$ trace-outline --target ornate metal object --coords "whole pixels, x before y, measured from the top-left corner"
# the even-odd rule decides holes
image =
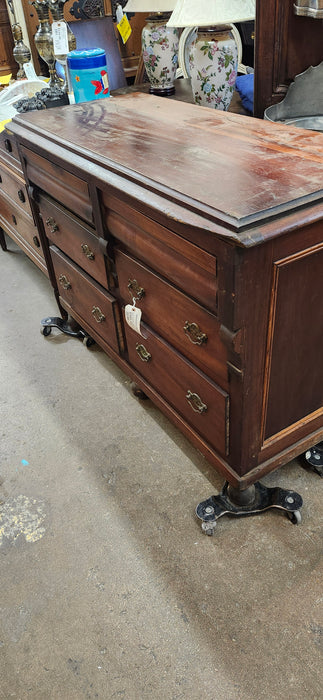
[[[59,228],[54,218],[52,217],[50,217],[46,219],[46,224],[49,228],[50,226],[50,233],[52,233],[52,234],[58,231],[59,229]]]
[[[136,349],[137,353],[142,361],[147,362],[149,362],[150,361],[152,357],[150,353],[147,350],[144,345],[136,343]]]
[[[55,59],[53,45],[53,40],[51,26],[49,19],[49,7],[48,0],[33,0],[32,4],[36,10],[39,20],[39,26],[34,38],[35,45],[39,54],[47,64],[49,69],[50,79],[48,85],[49,88],[60,88],[60,82],[55,69]]]
[[[139,300],[143,298],[145,294],[145,290],[138,284],[137,280],[133,279],[134,280],[129,280],[128,286],[131,296],[137,300]]]
[[[94,260],[95,258],[95,256],[91,249],[90,249],[88,245],[83,243],[82,245],[81,243],[81,248],[84,255],[90,260]]]
[[[195,393],[188,390],[186,396],[186,398],[188,402],[193,410],[194,411],[201,414],[207,411],[207,405],[203,403],[203,402],[199,396],[199,395]]]
[[[21,26],[17,23],[12,25],[12,29],[15,45],[13,50],[13,54],[15,61],[19,64],[19,69],[17,73],[17,79],[25,79],[26,77],[24,68],[24,64],[29,62],[31,59],[31,53],[29,49],[23,42],[23,36]]]
[[[92,314],[97,322],[97,323],[101,323],[105,320],[105,316],[102,312],[99,307],[95,306],[93,306],[92,310]]]
[[[65,290],[71,289],[72,286],[65,274],[61,274],[58,279],[59,279],[59,282],[61,285]]]
[[[294,14],[302,16],[307,16],[316,19],[323,19],[323,0],[297,0],[294,3]]]
[[[186,322],[183,328],[184,331],[190,340],[194,344],[201,345],[207,342],[207,335],[204,333],[202,333],[197,323],[186,321]]]
[[[295,77],[294,81],[290,86],[284,99],[278,104],[268,107],[265,111],[264,116],[267,120],[319,131],[323,131],[323,60],[319,65],[310,67],[305,71]]]
[[[87,19],[104,16],[104,0],[78,0],[73,3],[73,5],[69,10],[71,15],[75,17],[75,19]]]

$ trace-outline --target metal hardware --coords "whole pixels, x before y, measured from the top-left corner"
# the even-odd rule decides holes
[[[17,225],[17,220],[15,215],[12,215],[12,218],[14,225]]]
[[[33,238],[34,245],[39,248],[40,246],[40,242],[37,236],[35,235]]]
[[[147,350],[144,345],[136,343],[136,351],[142,361],[147,362],[148,362],[151,360],[152,356]]]
[[[46,219],[46,224],[48,227],[52,227],[50,229],[50,233],[52,233],[52,234],[59,230],[59,226],[58,225],[53,217],[50,217]]]
[[[83,243],[81,246],[82,251],[86,257],[90,260],[94,260],[95,259],[95,255],[94,254],[91,250],[87,244]]]
[[[183,329],[185,333],[193,344],[201,345],[207,342],[208,338],[206,334],[201,332],[200,328],[199,328],[198,324],[186,321]]]
[[[0,183],[2,183],[2,177],[0,174]]]
[[[133,279],[134,280],[129,280],[128,287],[131,296],[137,300],[139,300],[143,298],[145,294],[145,290],[138,284],[137,280]]]
[[[79,327],[79,325],[69,319],[65,320],[59,317],[48,317],[41,320],[41,334],[46,337],[50,335],[53,327],[58,329],[66,335],[73,337],[80,338],[85,346],[89,347],[95,343],[95,342],[91,337],[86,334],[84,330]]]
[[[200,520],[202,520],[201,526],[204,533],[212,536],[218,520],[221,516],[226,514],[238,516],[245,516],[260,513],[271,508],[277,508],[285,512],[289,519],[295,524],[299,524],[301,521],[300,509],[303,503],[302,498],[298,493],[277,487],[269,488],[258,482],[246,489],[240,491],[232,487],[226,482],[220,494],[211,497],[206,500],[199,503],[196,509],[196,514]]]
[[[9,139],[5,139],[4,143],[5,147],[5,150],[9,153],[13,152],[12,151],[12,147],[11,143]]]
[[[199,396],[195,393],[188,390],[186,396],[186,398],[192,409],[196,412],[201,414],[207,411],[207,405],[203,403],[203,402]]]
[[[58,279],[59,279],[59,282],[64,289],[66,290],[71,289],[72,285],[64,274],[61,274]]]
[[[25,195],[23,191],[23,190],[19,189],[21,190],[18,190],[18,196],[19,200],[23,203],[25,202]]]
[[[105,320],[105,316],[102,312],[99,307],[95,306],[93,306],[92,310],[92,314],[97,322],[100,323],[104,321]]]
[[[303,460],[304,466],[310,466],[319,476],[323,477],[323,441],[308,449],[303,456]]]
[[[293,6],[295,14],[301,16],[306,16],[310,17],[314,19],[323,19],[323,0],[296,0]]]

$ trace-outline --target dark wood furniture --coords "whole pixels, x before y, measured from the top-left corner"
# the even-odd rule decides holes
[[[229,483],[233,493],[244,495],[260,478],[323,439],[323,374],[322,351],[323,327],[323,191],[323,136],[238,115],[208,110],[180,102],[173,102],[142,94],[135,94],[15,117],[11,127],[16,136],[53,288],[63,317],[76,320],[196,446]],[[141,335],[125,323],[125,307],[135,301],[142,312]]]
[[[290,84],[298,74],[304,71],[312,65],[318,65],[323,59],[322,20],[312,19],[308,17],[296,16],[293,11],[294,0],[256,0],[255,59],[255,79],[254,116],[263,117],[264,112],[267,107],[280,101],[285,95]]]
[[[14,137],[7,131],[2,131],[0,135],[0,244],[3,250],[7,249],[4,233],[8,234],[37,265],[41,270],[47,274],[47,269],[37,229],[33,218],[17,147]]]
[[[1,76],[7,75],[12,73],[15,78],[18,69],[18,65],[14,59],[13,54],[14,42],[9,19],[7,7],[5,0],[0,0],[0,84],[1,82]]]

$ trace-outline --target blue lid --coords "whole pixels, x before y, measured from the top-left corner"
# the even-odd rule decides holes
[[[95,68],[99,67],[106,66],[106,55],[104,50],[100,48],[94,48],[90,49],[86,49],[74,50],[67,54],[67,61],[69,68],[74,69],[84,69]]]

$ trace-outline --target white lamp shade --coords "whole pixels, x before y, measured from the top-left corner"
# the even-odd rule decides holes
[[[126,12],[147,12],[151,14],[159,12],[171,12],[174,8],[176,4],[176,0],[129,0],[123,9]]]
[[[174,10],[168,22],[168,26],[181,27],[191,27],[211,26],[253,20],[255,17],[255,0],[177,0]]]

